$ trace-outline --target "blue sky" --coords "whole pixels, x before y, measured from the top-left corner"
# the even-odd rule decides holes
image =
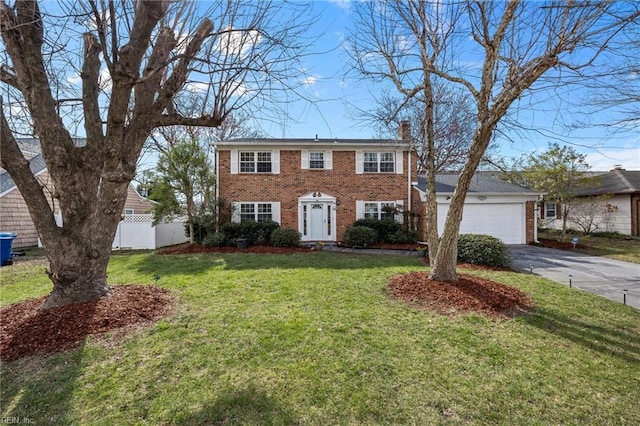
[[[345,76],[348,58],[343,47],[351,25],[350,0],[323,0],[313,4],[320,17],[314,25],[314,32],[320,35],[312,50],[324,53],[306,58],[304,79],[309,96],[314,102],[296,101],[289,106],[289,118],[280,123],[261,123],[262,130],[272,137],[284,137],[307,138],[317,135],[321,138],[368,138],[376,136],[374,130],[357,119],[357,112],[353,105],[363,108],[373,104],[373,93],[378,93],[386,86],[363,81],[354,76]],[[498,142],[501,155],[508,157],[518,156],[524,153],[545,152],[550,141],[573,145],[578,151],[587,155],[587,160],[594,170],[608,170],[619,164],[629,170],[640,170],[640,129],[613,132],[599,127],[569,130],[560,124],[582,121],[586,119],[575,114],[575,108],[565,101],[570,97],[576,97],[577,93],[566,92],[558,94],[541,93],[539,97],[544,99],[544,109],[530,107],[527,103],[518,113],[518,122],[537,131],[509,132],[509,138],[499,137]]]

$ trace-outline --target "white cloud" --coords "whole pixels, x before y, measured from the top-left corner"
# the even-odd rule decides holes
[[[318,77],[316,76],[311,75],[311,76],[306,77],[302,82],[303,85],[314,85],[317,83],[318,79]]]
[[[190,91],[192,93],[204,92],[208,89],[209,85],[208,83],[200,82],[189,82],[185,84],[185,86],[186,90]]]
[[[75,75],[71,76],[66,77],[66,81],[70,84],[75,85],[79,85],[82,83],[82,79],[80,75]]]
[[[339,8],[345,10],[349,10],[351,1],[349,0],[329,0],[329,4],[330,3]]]
[[[596,152],[590,152],[586,154],[586,161],[591,166],[591,170],[596,171],[605,171],[610,170],[617,166],[620,166],[625,169],[630,170],[640,170],[640,141],[636,141],[630,143],[623,147],[619,148],[608,148],[600,149]]]
[[[112,81],[108,67],[105,66],[101,71],[100,73],[99,80],[99,86],[102,90],[107,91],[111,90],[112,85]]]
[[[215,49],[225,54],[241,57],[241,58],[247,55],[252,48],[260,43],[262,36],[258,30],[235,30],[232,28],[227,28],[220,36],[215,45]]]

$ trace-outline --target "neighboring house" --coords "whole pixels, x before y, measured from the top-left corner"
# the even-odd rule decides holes
[[[580,228],[579,223],[591,223],[591,231],[608,232],[614,232],[636,236],[640,235],[640,171],[630,171],[620,168],[616,168],[608,172],[598,172],[590,174],[590,178],[598,177],[593,184],[577,191],[578,199],[571,208],[567,218],[568,228]],[[540,210],[541,224],[546,227],[557,229],[562,229],[561,207],[552,200],[546,200]]]
[[[20,248],[38,246],[38,234],[29,214],[26,203],[17,187],[7,171],[0,169],[0,231],[16,233],[17,237],[13,242],[13,248]],[[18,141],[25,156],[30,162],[30,168],[42,185],[54,212],[59,210],[56,201],[53,197],[53,186],[40,151],[37,139],[26,139]],[[123,214],[128,215],[147,213],[151,208],[153,202],[140,196],[131,184],[128,189],[127,198]]]
[[[342,240],[346,230],[358,218],[384,218],[388,216],[388,205],[405,211],[420,208],[418,193],[411,187],[417,178],[415,153],[407,140],[317,139],[240,139],[219,142],[216,147],[216,169],[218,198],[225,203],[220,216],[227,216],[236,222],[274,220],[284,227],[299,230],[303,242],[316,241],[336,242]],[[401,214],[395,218],[401,221]]]
[[[506,244],[533,244],[537,239],[536,203],[543,194],[539,192],[503,181],[488,174],[477,173],[474,177],[468,190],[463,210],[463,217],[460,226],[460,234],[487,234],[500,239]],[[446,218],[453,194],[458,181],[458,174],[437,174],[436,179],[436,196],[438,208],[438,231],[440,235],[443,231]],[[420,194],[421,201],[426,203],[426,181],[425,177],[420,177],[416,186]]]

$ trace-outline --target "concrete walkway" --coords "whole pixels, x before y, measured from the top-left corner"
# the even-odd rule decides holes
[[[626,304],[640,310],[640,265],[601,257],[591,256],[579,253],[528,245],[509,246],[512,262],[512,268],[519,271],[533,273],[562,284],[573,287],[596,294],[619,303],[623,303],[626,293]]]

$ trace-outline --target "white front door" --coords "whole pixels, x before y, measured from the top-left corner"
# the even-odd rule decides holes
[[[309,205],[309,235],[311,240],[322,240],[326,239],[325,234],[326,225],[327,221],[327,215],[326,213],[328,209],[324,203],[314,203]]]
[[[298,199],[298,229],[301,235],[301,241],[336,241],[336,207],[338,203],[336,197],[316,191],[316,192],[306,194]]]

